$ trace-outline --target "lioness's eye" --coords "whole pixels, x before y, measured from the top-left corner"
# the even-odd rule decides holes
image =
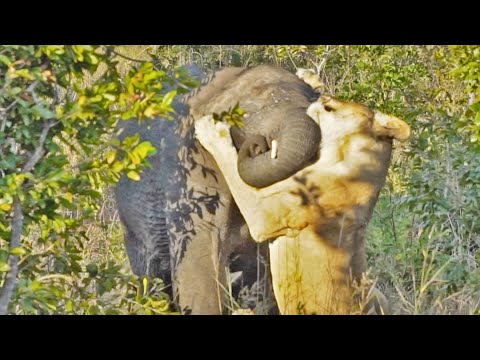
[[[334,110],[333,108],[327,105],[323,107],[325,108],[324,109],[328,112],[330,112]]]

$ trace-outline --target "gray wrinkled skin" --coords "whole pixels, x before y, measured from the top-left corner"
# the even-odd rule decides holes
[[[202,81],[202,86],[187,96],[178,97],[174,105],[176,112],[176,120],[157,119],[141,125],[133,120],[122,123],[123,132],[120,137],[131,136],[138,132],[142,141],[150,141],[157,149],[157,153],[149,158],[152,168],[144,171],[139,182],[134,182],[123,176],[115,190],[120,219],[123,224],[126,248],[132,269],[136,275],[159,276],[168,285],[172,285],[169,291],[182,313],[201,314],[225,314],[228,295],[224,289],[228,289],[225,269],[230,266],[231,271],[243,270],[243,285],[251,286],[259,276],[258,272],[266,272],[262,265],[258,270],[257,246],[251,239],[244,220],[234,202],[224,179],[211,155],[194,139],[193,121],[206,114],[224,111],[238,102],[250,114],[245,125],[234,139],[239,148],[249,135],[276,136],[279,130],[278,122],[285,122],[281,115],[303,115],[314,95],[307,86],[292,74],[284,70],[263,66],[247,70],[240,68],[226,68],[206,77],[197,67],[190,67],[191,73]],[[295,165],[304,167],[307,160],[302,160]],[[259,250],[266,258],[265,244]],[[264,146],[262,152],[270,150]]]
[[[309,85],[288,71],[270,66],[259,66],[244,71],[227,83],[223,85],[221,90],[206,99],[196,99],[192,106],[192,111],[196,119],[214,112],[219,113],[234,106],[238,101],[241,108],[246,111],[244,127],[233,127],[231,132],[235,145],[239,151],[238,164],[239,175],[249,185],[259,188],[266,187],[291,176],[304,167],[317,155],[321,134],[319,126],[306,114],[306,109],[318,96]],[[270,147],[272,140],[276,140],[278,144],[277,158],[272,159]]]

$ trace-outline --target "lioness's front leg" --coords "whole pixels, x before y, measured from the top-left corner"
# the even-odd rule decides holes
[[[195,134],[197,139],[208,152],[212,155],[221,171],[244,218],[250,230],[252,237],[259,242],[260,233],[263,226],[261,223],[261,211],[258,209],[259,205],[256,189],[244,183],[238,172],[237,165],[238,155],[230,134],[230,125],[223,122],[216,122],[210,114],[200,119],[195,122]]]
[[[258,189],[248,185],[240,177],[237,166],[238,155],[230,135],[230,126],[223,122],[215,122],[211,115],[198,119],[195,124],[196,137],[205,149],[212,155],[225,178],[235,201],[247,224],[254,240],[260,242],[283,235],[288,235],[290,226],[293,221],[289,221],[288,214],[282,213],[282,209],[289,210],[296,207],[290,202],[300,202],[299,198],[289,195],[285,196],[285,186],[289,184],[288,179],[282,182],[282,191],[276,191],[277,186],[273,185],[268,188]]]

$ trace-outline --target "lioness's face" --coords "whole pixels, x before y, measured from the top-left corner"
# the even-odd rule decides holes
[[[308,107],[307,114],[318,123],[322,130],[322,134],[327,134],[331,139],[358,133],[362,133],[371,136],[393,138],[402,141],[406,140],[410,134],[410,127],[402,120],[392,116],[384,114],[378,111],[375,112],[363,105],[351,102],[347,102],[339,100],[327,95],[323,95],[314,103]],[[322,141],[327,137],[322,135]]]

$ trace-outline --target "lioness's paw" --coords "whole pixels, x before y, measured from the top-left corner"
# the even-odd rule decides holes
[[[314,90],[319,93],[323,93],[324,91],[325,86],[318,75],[316,74],[314,70],[310,69],[299,68],[296,73],[296,76],[303,80],[306,83]]]
[[[195,137],[203,144],[208,142],[212,136],[214,132],[215,126],[214,120],[212,116],[204,116],[195,122],[194,127],[195,125]]]
[[[299,68],[298,67],[296,74],[296,76],[303,80],[306,78],[309,73],[313,73],[313,71],[309,69]]]
[[[195,136],[206,150],[210,152],[214,151],[222,146],[228,145],[232,146],[232,142],[230,134],[230,126],[226,123],[218,121],[216,124],[211,114],[200,119],[195,122]]]

